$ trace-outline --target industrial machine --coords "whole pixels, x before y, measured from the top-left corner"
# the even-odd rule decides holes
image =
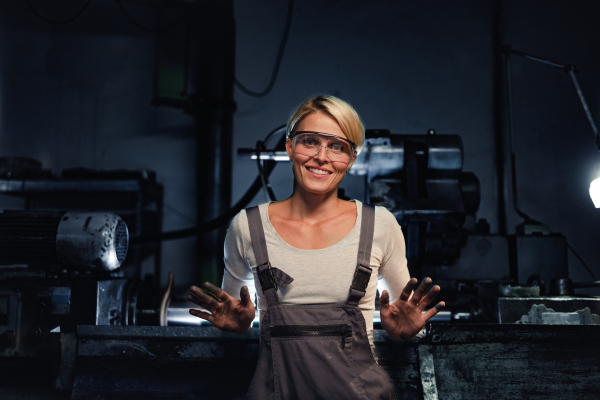
[[[474,219],[480,203],[479,181],[473,173],[463,172],[463,156],[462,141],[458,135],[438,135],[431,129],[427,135],[393,135],[387,130],[367,130],[367,137],[363,148],[349,174],[365,176],[368,203],[385,207],[395,215],[404,232],[407,242],[407,257],[412,273],[421,278],[423,267],[431,265],[436,266],[453,264],[460,256],[461,249],[466,241],[465,224],[468,218]]]
[[[154,275],[160,272],[160,247],[149,244],[131,245],[129,239],[159,232],[162,218],[162,186],[157,183],[152,171],[97,171],[79,168],[64,170],[59,178],[43,168],[40,162],[26,158],[0,158],[0,194],[24,199],[25,210],[4,210],[0,214],[0,371],[0,385],[32,385],[30,377],[35,376],[34,384],[68,389],[72,386],[77,326],[130,326],[159,324],[158,290],[153,275],[141,276],[141,261],[154,257]]]
[[[394,214],[404,233],[408,265],[412,275],[420,279],[429,275],[442,289],[439,300],[446,301],[446,319],[458,322],[515,322],[528,313],[533,304],[546,304],[554,312],[572,312],[587,307],[595,314],[600,314],[600,302],[592,298],[565,301],[565,292],[560,290],[561,283],[568,282],[567,241],[563,234],[551,232],[541,224],[530,220],[518,227],[516,234],[506,235],[490,234],[490,226],[485,219],[476,220],[480,202],[479,180],[473,173],[463,171],[463,145],[459,135],[438,134],[432,129],[425,134],[392,134],[388,129],[367,130],[365,143],[349,173],[365,177],[366,202],[385,207]],[[288,157],[282,149],[238,149],[238,155],[244,159],[259,159],[265,161],[287,161]],[[545,295],[564,296],[557,302]],[[532,297],[540,300],[532,303]]]
[[[73,337],[79,325],[124,325],[155,324],[156,310],[152,309],[152,295],[150,287],[142,280],[122,277],[116,272],[124,263],[129,245],[129,235],[127,225],[118,215],[108,212],[29,211],[6,210],[0,214],[0,364],[2,380],[5,384],[19,382],[35,370],[40,381],[55,379],[62,364],[69,359],[61,356],[60,338]],[[67,342],[62,345],[66,350]]]

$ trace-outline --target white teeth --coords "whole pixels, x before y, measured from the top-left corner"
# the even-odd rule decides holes
[[[307,168],[310,172],[321,175],[326,175],[330,174],[330,172],[314,168]]]

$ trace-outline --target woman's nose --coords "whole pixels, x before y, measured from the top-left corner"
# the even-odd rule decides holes
[[[327,151],[328,151],[326,146],[321,146],[315,155],[315,159],[316,158],[320,161],[324,161],[328,160],[328,155]]]

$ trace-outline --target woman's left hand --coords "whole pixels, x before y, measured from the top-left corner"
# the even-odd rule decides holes
[[[380,297],[380,313],[382,326],[393,340],[406,340],[413,337],[422,330],[428,320],[439,312],[446,305],[443,301],[423,314],[423,311],[440,291],[440,287],[436,285],[424,296],[425,291],[430,285],[432,281],[430,278],[425,278],[413,294],[412,293],[418,282],[416,278],[412,278],[407,284],[403,290],[398,300],[391,304],[390,303],[388,290],[383,291]]]

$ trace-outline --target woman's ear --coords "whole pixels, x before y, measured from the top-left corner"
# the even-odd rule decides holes
[[[349,163],[347,168],[346,172],[347,174],[356,160],[357,156],[356,152],[355,152],[352,158]]]
[[[292,147],[291,140],[287,140],[286,143],[286,149],[288,156],[290,159],[291,161],[292,155]]]

